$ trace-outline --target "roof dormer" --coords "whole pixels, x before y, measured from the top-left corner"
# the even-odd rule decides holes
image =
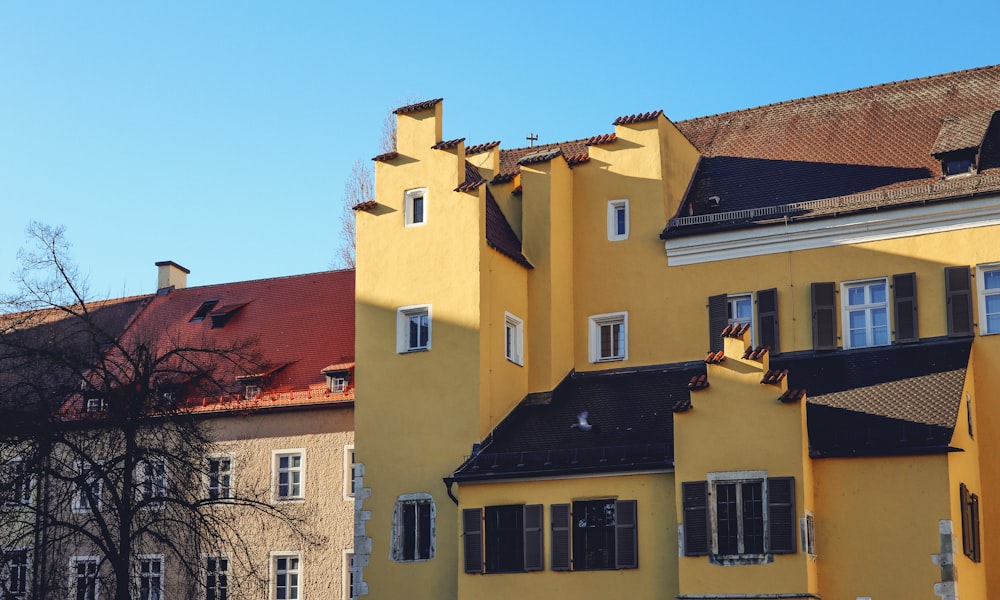
[[[933,156],[941,161],[942,176],[946,178],[977,173],[979,166],[979,158],[994,112],[989,111],[951,116],[945,118],[931,152]]]

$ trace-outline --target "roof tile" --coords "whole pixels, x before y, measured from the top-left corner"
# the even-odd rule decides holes
[[[430,100],[424,101],[404,106],[398,108],[393,111],[394,114],[405,114],[418,112],[432,108],[443,101],[443,97]]]
[[[618,117],[613,123],[615,126],[632,124],[652,120],[657,118],[663,115],[663,110],[654,111]]]
[[[465,138],[458,138],[451,140],[441,141],[437,143],[430,148],[434,149],[450,149],[456,147],[461,143],[464,142]]]
[[[617,138],[616,133],[608,133],[604,134],[597,135],[587,139],[585,143],[586,146],[603,145],[609,144],[615,142]]]
[[[500,141],[493,141],[485,143],[466,147],[466,155],[468,156],[481,153],[492,149],[500,145]]]
[[[394,159],[399,156],[398,152],[394,151],[390,151],[376,156],[371,159],[372,161],[381,162],[386,162]]]

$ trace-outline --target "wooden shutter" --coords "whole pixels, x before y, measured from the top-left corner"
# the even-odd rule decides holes
[[[831,350],[837,348],[836,325],[836,316],[837,308],[835,284],[831,282],[811,283],[813,339],[813,348],[817,350]]]
[[[756,291],[757,307],[757,320],[759,347],[770,347],[770,354],[775,355],[780,353],[779,344],[778,310],[777,305],[777,291],[775,287],[770,289]]]
[[[684,546],[684,556],[700,556],[709,554],[709,540],[707,486],[707,481],[683,482],[682,487]]]
[[[637,501],[633,500],[617,501],[616,506],[616,568],[638,568],[637,528]]]
[[[722,332],[728,324],[728,301],[726,293],[720,295],[710,296],[708,300],[709,318],[709,332],[710,338],[709,351],[713,352],[723,350],[724,344],[722,337]]]
[[[526,571],[543,570],[543,535],[542,531],[543,519],[543,508],[541,504],[524,506],[523,518],[524,536],[524,567]]]
[[[946,300],[947,311],[948,336],[953,337],[973,336],[971,285],[969,267],[965,266],[945,267]]]
[[[918,328],[916,286],[915,273],[893,275],[893,288],[895,327],[895,343],[902,343],[915,342],[919,340]]]
[[[980,562],[979,517],[978,496],[969,492],[967,487],[963,482],[960,486],[960,503],[962,522],[962,537],[963,553],[975,562]]]
[[[464,566],[465,573],[483,573],[483,561],[482,526],[483,522],[482,509],[463,509]]]
[[[780,477],[778,478],[768,478],[768,517],[770,540],[770,552],[777,554],[784,553],[795,553],[797,532],[795,513],[794,477]]]
[[[554,504],[550,506],[551,528],[551,570],[556,571],[570,570],[571,566],[570,550],[571,542],[571,513],[569,504]]]

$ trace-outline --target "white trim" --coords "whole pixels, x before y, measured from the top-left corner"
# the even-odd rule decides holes
[[[160,569],[159,574],[159,597],[155,600],[163,600],[165,589],[165,559],[163,554],[141,554],[136,556],[136,561],[135,566],[136,570],[135,577],[135,589],[141,599],[142,565],[142,561],[147,560],[151,561],[158,560]]]
[[[588,335],[589,359],[591,363],[616,362],[628,360],[628,311],[608,313],[588,316]],[[601,346],[601,327],[620,324],[622,328],[622,337],[620,354],[613,354],[606,357],[602,357]]]
[[[290,449],[276,449],[271,452],[272,458],[271,462],[272,466],[272,502],[304,502],[306,494],[306,448],[292,448]],[[296,455],[300,456],[300,464],[297,469],[300,474],[299,485],[299,494],[295,495],[281,496],[278,495],[279,483],[279,469],[278,462],[281,456],[294,456]]]
[[[355,570],[352,565],[354,554],[353,548],[342,549],[342,600],[355,600],[357,595],[350,595],[350,587],[351,578]]]
[[[736,324],[743,325],[748,323],[743,319],[728,317],[729,312],[735,300],[745,299],[749,300],[750,306],[750,342],[752,346],[756,344],[757,323],[756,296],[755,292],[742,292],[740,293],[727,294],[727,320],[729,324]]]
[[[303,583],[304,562],[300,551],[279,550],[281,551],[269,551],[269,567],[268,596],[270,600],[276,600],[277,584],[277,560],[281,558],[293,558],[298,560],[297,570],[286,570],[286,573],[294,573],[297,577],[297,596],[291,600],[303,600],[304,596]]]
[[[68,574],[69,578],[68,595],[69,599],[72,600],[76,598],[76,567],[78,563],[95,563],[96,566],[94,578],[94,599],[99,600],[101,596],[101,557],[97,556],[76,555],[69,558],[69,565]]]
[[[607,207],[607,233],[609,241],[620,241],[627,240],[629,236],[630,226],[630,216],[629,203],[628,199],[608,200]],[[619,233],[617,229],[617,214],[619,209],[624,210],[624,233]]]
[[[136,465],[135,479],[138,487],[138,498],[140,502],[150,501],[145,508],[155,510],[164,509],[164,500],[152,501],[157,496],[164,498],[168,495],[169,483],[169,468],[167,459],[162,457],[153,457],[140,460]],[[147,465],[162,465],[163,470],[161,478],[154,472],[151,479],[147,479],[145,471]],[[151,495],[147,497],[145,488],[148,483],[152,483]]]
[[[86,513],[92,510],[100,511],[103,507],[103,480],[100,476],[92,477],[88,477],[87,483],[93,487],[96,483],[97,491],[95,501],[97,506],[92,506],[86,497],[82,488],[78,486],[74,486],[71,502],[71,511],[74,513]],[[93,468],[99,467],[104,464],[100,461],[88,464],[88,475],[93,475]],[[76,461],[74,468],[76,473],[82,473],[85,466],[83,461]]]
[[[222,500],[234,498],[235,470],[235,456],[231,453],[222,452],[207,454],[204,459],[205,468],[203,476],[204,492],[205,499],[210,499],[210,489],[211,479],[210,462],[213,460],[220,460],[224,459],[229,461],[229,474],[228,495],[211,500],[221,501]]]
[[[428,206],[427,199],[427,188],[417,188],[404,191],[404,227],[415,227],[424,225],[427,221],[427,210]],[[422,198],[422,212],[420,221],[414,222],[413,207],[413,200],[416,198]]]
[[[29,473],[27,462],[21,455],[15,455],[9,457],[3,467],[2,477],[6,479],[7,475],[11,477],[10,483],[14,493],[25,492],[4,502],[1,506],[14,507],[19,506],[32,507],[34,504],[35,487],[36,481],[33,473]],[[16,473],[19,464],[21,471]]]
[[[841,336],[843,349],[874,347],[891,345],[892,341],[893,326],[892,301],[889,282],[887,277],[877,277],[868,279],[840,282],[840,304]],[[885,302],[880,304],[868,303],[860,305],[849,305],[849,289],[863,287],[867,298],[869,285],[880,283],[884,286],[885,294]],[[861,310],[866,312],[865,322],[866,340],[872,343],[852,345],[849,313]],[[874,324],[871,318],[871,310],[884,307],[886,314],[886,343],[882,344],[874,343]]]
[[[397,353],[403,354],[417,352],[421,352],[430,350],[432,346],[433,330],[433,325],[432,306],[429,304],[420,304],[399,307],[397,310]],[[426,314],[428,322],[427,340],[426,345],[422,346],[411,347],[409,337],[409,318],[412,316],[418,316],[422,314]]]
[[[769,226],[754,226],[731,231],[695,235],[666,240],[665,245],[669,267],[794,251],[855,244],[982,227],[1000,225],[1000,195],[991,196],[950,203],[939,203],[868,213],[852,214],[831,218],[821,218],[784,224],[779,222]]]
[[[344,446],[343,451],[343,499],[346,501],[353,501],[356,494],[352,490],[354,479],[354,454],[355,446],[353,443]]]
[[[987,263],[976,265],[976,283],[978,314],[978,330],[980,335],[992,335],[1000,333],[1000,330],[994,331],[988,331],[988,325],[986,309],[986,297],[1000,294],[1000,290],[988,292],[985,287],[985,273],[1000,270],[1000,262],[995,263]]]
[[[24,584],[25,586],[24,595],[18,597],[26,599],[31,597],[31,589],[32,579],[31,575],[33,567],[32,546],[18,546],[4,547],[0,546],[0,559],[3,559],[0,563],[0,569],[7,569],[9,574],[9,562],[8,558],[11,554],[25,552],[25,563]]]
[[[209,573],[206,562],[210,559],[223,560],[227,560],[227,567],[224,572],[216,568],[215,574],[224,573],[227,579],[225,587],[230,598],[233,597],[232,591],[235,587],[230,584],[232,571],[231,573],[230,567],[232,560],[228,552],[221,551],[200,553],[201,562],[199,570],[200,576],[199,589],[201,593],[207,592],[208,587],[207,578]],[[216,587],[219,587],[217,583]]]
[[[804,516],[800,517],[800,529],[801,547],[802,551],[806,553],[811,560],[815,560],[817,556],[815,544],[815,520],[814,513],[806,508]]]
[[[524,365],[524,346],[523,342],[524,332],[523,320],[514,315],[509,312],[505,312],[504,336],[505,356],[507,360],[520,366]],[[512,332],[511,347],[509,350],[508,345],[507,332],[509,328]]]

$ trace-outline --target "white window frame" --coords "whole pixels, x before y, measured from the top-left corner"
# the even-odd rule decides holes
[[[857,281],[842,282],[840,288],[842,335],[843,349],[874,347],[892,345],[892,300],[888,277],[876,277]],[[860,305],[849,305],[849,292],[851,288],[864,287],[866,299],[869,295],[868,286],[881,283],[885,288],[885,303],[879,303],[870,302]],[[860,310],[865,311],[865,320],[866,344],[852,345],[849,313]],[[887,343],[883,344],[875,344],[874,333],[875,326],[872,317],[872,310],[884,307],[886,312]]]
[[[810,559],[815,559],[817,555],[815,543],[815,518],[813,512],[809,510],[805,510],[805,516],[800,518],[800,527],[801,547],[804,552],[808,555]]]
[[[414,227],[426,224],[428,215],[427,210],[428,206],[427,197],[427,188],[416,188],[405,191],[404,196],[404,209],[405,227]],[[421,220],[417,221],[414,220],[414,210],[413,205],[416,198],[422,199],[421,206]]]
[[[589,340],[589,357],[591,363],[612,362],[624,361],[628,359],[628,311],[593,315],[588,318]],[[621,350],[619,354],[612,353],[607,356],[602,356],[601,339],[601,327],[612,326],[621,325]]]
[[[249,401],[257,399],[261,393],[261,386],[254,384],[250,384],[245,386],[244,391],[244,399]]]
[[[735,309],[738,303],[742,300],[748,301],[750,308],[750,341],[751,345],[755,345],[756,320],[756,316],[754,308],[755,300],[755,295],[751,292],[744,292],[746,293],[727,294],[727,316],[729,325],[742,325],[747,323],[746,319],[730,316],[735,314]]]
[[[436,554],[436,507],[433,497],[426,493],[401,494],[395,502],[392,519],[392,532],[390,548],[390,560],[403,563],[418,562],[425,562],[434,558]],[[429,524],[430,536],[428,556],[423,558],[404,559],[403,544],[405,538],[402,514],[402,506],[408,504],[415,504],[425,502],[429,504]],[[415,523],[416,531],[414,537],[414,542],[418,549],[420,545],[419,534],[420,527],[419,522]],[[413,554],[416,555],[416,547]]]
[[[72,556],[69,560],[69,584],[70,598],[76,598],[77,584],[78,580],[76,570],[77,565],[81,563],[90,563],[94,565],[93,590],[93,600],[100,600],[101,592],[100,578],[101,564],[100,556]]]
[[[9,481],[4,481],[4,485],[10,485],[12,491],[15,495],[3,504],[7,506],[12,507],[21,506],[28,507],[33,506],[34,487],[35,483],[33,475],[27,472],[26,461],[20,456],[15,456],[8,459],[3,475],[5,479],[9,477]]]
[[[328,388],[331,393],[341,393],[345,392],[348,386],[348,377],[346,376],[328,375]]]
[[[204,483],[205,491],[205,498],[212,500],[224,500],[233,498],[234,477],[235,469],[235,459],[233,454],[227,453],[214,453],[206,456],[205,461]],[[228,485],[225,486],[226,494],[212,498],[212,476],[211,465],[212,461],[221,461],[223,460],[228,461],[229,465],[228,473]],[[219,489],[222,491],[223,487],[220,482]],[[225,472],[219,470],[220,475]]]
[[[12,593],[10,597],[19,600],[25,600],[29,597],[31,589],[31,577],[32,563],[31,548],[26,546],[3,548],[0,554],[3,564],[0,564],[0,569],[6,569],[7,574],[12,574],[10,567],[10,555],[24,553],[25,561],[23,564],[18,563],[18,566],[24,569],[23,577],[24,579],[24,589],[16,594]],[[0,589],[6,590],[10,584],[10,580],[6,580],[0,579]]]
[[[85,408],[85,412],[89,413],[106,412],[107,406],[106,399],[102,397],[91,397],[86,399]]]
[[[710,526],[710,556],[714,559],[742,564],[758,564],[770,562],[770,538],[768,506],[768,472],[764,470],[749,470],[746,471],[707,473],[708,492],[708,515]],[[733,555],[723,555],[719,554],[718,531],[718,523],[717,486],[721,484],[736,484],[738,494],[742,495],[742,483],[761,483],[763,554],[741,552]],[[737,505],[739,533],[738,537],[740,546],[745,542],[743,532],[744,522],[742,500]]]
[[[355,465],[354,456],[355,448],[354,444],[344,445],[343,468],[343,475],[344,479],[343,492],[343,497],[345,501],[352,501],[355,497],[354,483],[355,477]]]
[[[986,289],[986,274],[992,272],[1000,271],[1000,263],[990,263],[976,266],[977,295],[979,331],[980,335],[991,335],[1000,333],[1000,326],[995,330],[991,330],[989,326],[987,307],[987,297],[1000,295],[1000,288]]]
[[[231,573],[230,568],[231,559],[228,553],[222,552],[215,552],[211,553],[202,553],[201,567],[203,588],[205,600],[208,600],[208,593],[209,589],[213,589],[217,591],[220,589],[226,589],[226,599],[232,598],[230,582],[230,577]],[[227,560],[226,569],[222,570],[217,567],[213,572],[208,569],[208,560]],[[216,584],[214,588],[210,588],[208,582],[208,578],[210,574],[214,574],[216,578]],[[219,576],[226,576],[225,585],[219,585]],[[217,594],[215,600],[221,600]]]
[[[356,600],[357,596],[355,589],[354,575],[355,571],[354,566],[354,553],[353,549],[343,549],[342,554],[342,600]]]
[[[524,329],[523,320],[508,312],[505,312],[505,324],[504,335],[505,355],[507,360],[520,366],[524,365],[524,350],[523,337]]]
[[[144,554],[137,556],[135,582],[135,588],[139,595],[138,600],[164,600],[165,571],[165,564],[164,555],[160,554]],[[158,576],[159,582],[159,586],[156,591],[157,595],[150,594],[147,598],[142,598],[143,581],[147,578],[142,571],[143,563],[148,561],[152,567],[153,562],[158,562],[159,568]],[[153,580],[154,576],[151,571],[148,579]]]
[[[403,306],[397,309],[397,352],[401,354],[428,351],[432,348],[433,327],[432,306],[428,304]],[[419,317],[426,316],[427,320],[427,339],[425,345],[416,344],[411,346],[409,327],[411,317]]]
[[[92,488],[96,487],[95,500],[95,505],[92,506],[87,499],[83,488],[76,486],[73,492],[71,504],[71,510],[75,513],[87,513],[94,509],[101,510],[103,503],[102,499],[103,493],[103,481],[99,475],[95,477],[91,472],[92,477],[87,478],[88,483]],[[75,465],[76,472],[81,473],[84,468],[83,463],[78,461]],[[101,466],[100,462],[90,466],[94,467]]]
[[[291,575],[296,577],[296,583],[294,587],[296,591],[296,596],[285,595],[283,600],[303,600],[303,564],[301,552],[295,551],[271,551],[270,556],[269,598],[272,600],[279,600],[278,593],[278,578],[279,574]],[[280,559],[293,559],[297,561],[297,568],[293,569],[285,569],[279,572],[278,563]],[[287,584],[286,587],[292,587]]]
[[[142,459],[136,466],[136,471],[135,478],[138,489],[138,497],[140,501],[150,500],[156,496],[163,497],[167,496],[169,477],[169,469],[166,459],[159,457]],[[162,465],[162,473],[154,473],[151,478],[147,478],[146,467],[152,464],[157,464]],[[146,507],[157,509],[163,508],[164,504],[162,500],[156,502],[152,502]]]
[[[607,209],[607,232],[609,241],[622,241],[628,239],[630,230],[630,222],[629,199],[608,200]],[[624,213],[624,232],[619,232],[617,217],[620,211]]]
[[[306,448],[295,448],[293,449],[286,449],[272,450],[272,499],[276,502],[300,502],[305,500],[306,472]],[[293,473],[298,472],[299,476],[298,489],[299,494],[280,495],[280,477],[282,472]],[[298,467],[280,467],[280,458],[298,456],[300,459]],[[289,485],[293,485],[290,480]]]

